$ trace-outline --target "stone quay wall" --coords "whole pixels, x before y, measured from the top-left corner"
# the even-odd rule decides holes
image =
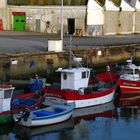
[[[0,73],[0,80],[3,81],[8,81],[11,79],[28,79],[36,74],[43,77],[50,77],[54,78],[55,77],[54,73],[56,69],[60,67],[64,68],[69,66],[69,51],[65,51],[63,52],[50,52],[40,53],[24,54],[6,55],[0,56],[0,68],[1,66]],[[97,69],[108,64],[112,65],[116,63],[124,62],[129,58],[132,56],[134,57],[136,62],[139,62],[140,58],[140,46],[136,45],[127,45],[125,46],[102,46],[92,47],[76,48],[72,49],[74,56],[78,57],[82,57],[82,64],[83,66],[87,66],[94,67]]]

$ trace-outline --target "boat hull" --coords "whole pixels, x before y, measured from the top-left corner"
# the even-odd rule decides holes
[[[120,88],[121,93],[124,93],[122,94],[127,93],[131,93],[135,94],[140,93],[140,81],[134,81],[130,80],[120,79],[118,83]]]
[[[30,127],[41,126],[55,124],[68,120],[71,116],[72,115],[71,112],[67,114],[65,114],[65,115],[53,118],[48,118],[50,119],[46,118],[48,119],[28,119],[28,121],[23,121],[23,120],[19,123],[22,124],[24,126]]]
[[[46,93],[45,97],[45,101],[44,104],[47,105],[57,104],[66,103],[72,103],[72,101],[75,105],[75,108],[82,108],[92,106],[94,106],[107,103],[113,100],[114,98],[115,91],[115,87],[112,88],[98,93],[97,93],[81,95],[77,95],[79,94],[74,92],[73,95],[71,93],[70,97],[67,93],[65,94],[61,93],[61,95],[60,95],[58,90],[58,94],[54,93],[53,95],[53,92],[49,91],[49,94]]]
[[[109,94],[104,96],[91,99],[80,100],[76,100],[74,101],[75,103],[75,108],[81,108],[85,107],[94,106],[107,103],[113,100],[114,92],[113,92]]]
[[[73,105],[68,105],[67,108],[64,104],[62,107],[58,106],[53,107],[55,106],[48,107],[41,109],[34,110],[29,113],[29,116],[25,117],[27,118],[22,117],[19,122],[19,119],[22,115],[18,113],[13,115],[15,121],[18,121],[18,124],[29,127],[34,127],[48,125],[56,124],[62,122],[63,122],[69,119],[72,115],[73,107],[74,109]]]
[[[12,114],[10,112],[7,114],[0,113],[0,124],[2,124],[9,123],[14,121],[13,118]]]

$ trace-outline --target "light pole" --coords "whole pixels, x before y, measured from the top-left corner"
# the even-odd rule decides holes
[[[63,47],[63,0],[61,0],[61,35],[62,45]]]

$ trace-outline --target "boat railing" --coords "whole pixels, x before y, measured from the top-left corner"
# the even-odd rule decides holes
[[[78,89],[78,93],[81,95],[88,94],[96,92],[100,90],[100,91],[106,89],[110,88],[112,85],[112,83],[106,82],[108,83],[104,82],[99,82],[93,85],[89,85],[88,87],[83,87]]]
[[[136,74],[123,74],[123,76],[122,74],[120,78],[131,80],[137,81],[140,80],[140,77]]]

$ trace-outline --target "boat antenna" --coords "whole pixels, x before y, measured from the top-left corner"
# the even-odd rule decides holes
[[[113,82],[113,81],[111,73],[110,74],[111,69],[109,65],[106,66],[106,71],[109,75],[111,82],[112,84]]]
[[[73,54],[71,47],[72,49],[72,35],[70,33],[70,36],[69,45],[70,43],[69,48],[69,68],[72,68],[72,58],[74,58],[75,57],[74,52]],[[76,63],[81,66],[83,65],[79,64],[81,63],[77,61]]]
[[[133,63],[133,56],[130,57],[131,63]]]

